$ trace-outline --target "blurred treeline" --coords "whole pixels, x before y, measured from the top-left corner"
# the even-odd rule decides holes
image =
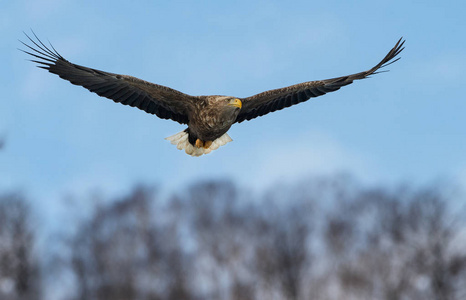
[[[60,299],[169,300],[197,299],[201,300],[296,299],[412,299],[427,300],[466,299],[466,226],[464,199],[441,188],[367,188],[344,176],[315,180],[272,187],[260,195],[227,181],[217,181],[194,184],[164,198],[153,188],[139,187],[118,199],[101,199],[90,214],[73,223],[72,208],[68,224],[62,224],[63,228],[72,227],[46,242],[44,248],[51,252],[37,251],[37,230],[32,221],[34,213],[20,194],[3,194],[0,198],[0,300],[32,299],[51,299],[51,295],[60,295]]]

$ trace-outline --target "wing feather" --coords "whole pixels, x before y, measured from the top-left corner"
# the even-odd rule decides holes
[[[163,119],[170,119],[183,124],[187,124],[190,112],[198,98],[161,85],[154,84],[131,76],[116,74],[86,67],[71,63],[65,59],[50,45],[51,48],[47,47],[33,32],[35,39],[32,38],[25,33],[26,36],[32,44],[21,43],[27,47],[29,51],[21,50],[35,58],[32,62],[37,63],[39,67],[47,70],[70,82],[75,85],[79,85],[100,96],[108,98],[116,102],[138,108],[150,114],[154,114]]]
[[[401,38],[382,60],[374,67],[366,71],[350,75],[330,79],[306,82],[283,88],[267,91],[242,99],[242,108],[235,122],[241,122],[255,118],[277,110],[309,100],[311,98],[320,96],[330,92],[337,91],[342,87],[350,84],[355,80],[363,79],[371,75],[383,72],[378,70],[391,64],[399,60],[401,58],[396,58],[404,48],[403,46],[405,41]]]

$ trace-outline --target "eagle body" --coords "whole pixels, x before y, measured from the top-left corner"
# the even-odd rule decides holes
[[[230,103],[234,103],[237,98],[228,96],[200,96],[200,101],[202,104],[197,106],[190,120],[188,129],[190,138],[190,142],[195,141],[199,139],[203,141],[214,141],[228,131],[235,121],[240,111],[240,106],[229,105]]]
[[[240,100],[234,97],[226,96],[213,95],[211,96],[199,96],[195,104],[189,119],[188,128],[179,133],[167,138],[172,144],[177,145],[177,149],[184,150],[188,154],[194,156],[199,156],[203,154],[207,154],[233,140],[226,133],[235,121],[239,113],[242,104]]]
[[[353,82],[381,72],[378,70],[398,60],[397,56],[404,48],[404,42],[401,38],[380,62],[369,70],[349,75],[329,79],[305,82],[282,88],[267,91],[245,98],[215,95],[201,96],[192,96],[168,87],[148,82],[132,76],[117,74],[98,70],[71,63],[60,55],[52,45],[47,46],[33,33],[35,40],[26,34],[32,46],[22,42],[30,51],[21,50],[34,57],[33,62],[38,63],[38,67],[45,69],[74,84],[81,86],[98,95],[128,106],[135,107],[163,119],[169,119],[189,126],[184,130],[166,139],[191,156],[199,156],[208,153],[233,140],[226,133],[234,123],[238,123],[248,120],[294,105],[339,89]]]

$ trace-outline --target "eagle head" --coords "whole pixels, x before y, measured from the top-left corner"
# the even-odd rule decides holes
[[[233,98],[229,100],[228,105],[234,107],[241,109],[242,107],[242,103],[240,99],[236,98]]]
[[[228,122],[228,126],[231,126],[234,122],[242,107],[242,101],[239,99],[235,97],[225,97],[222,102],[223,102],[220,109],[221,111],[219,115],[221,116],[220,119],[222,119],[222,123],[226,125]]]

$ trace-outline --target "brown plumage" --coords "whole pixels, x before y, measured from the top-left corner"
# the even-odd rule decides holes
[[[39,67],[45,69],[74,84],[82,86],[90,91],[119,103],[135,107],[164,119],[170,119],[179,123],[188,125],[188,129],[168,138],[179,149],[185,149],[186,153],[195,156],[206,154],[232,140],[226,133],[233,123],[255,118],[305,101],[313,97],[317,97],[336,90],[343,86],[350,84],[355,80],[366,78],[370,75],[377,74],[378,70],[398,60],[397,56],[404,48],[404,42],[401,38],[385,57],[375,66],[367,71],[331,79],[305,82],[283,88],[266,91],[246,98],[240,98],[228,96],[191,96],[170,88],[152,83],[130,76],[106,72],[74,64],[63,58],[52,46],[48,47],[39,40],[33,32],[36,41],[26,34],[33,46],[22,43],[33,52],[21,50],[38,59],[32,61],[39,64]]]

